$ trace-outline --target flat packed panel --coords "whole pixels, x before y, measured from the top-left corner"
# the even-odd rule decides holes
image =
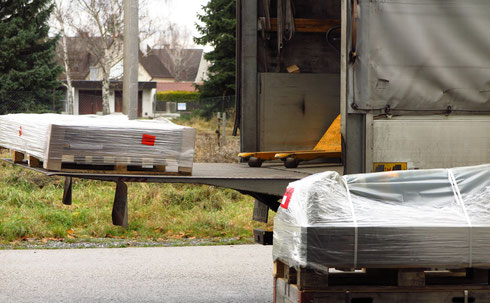
[[[31,155],[44,162],[44,167],[49,169],[60,170],[60,162],[96,165],[114,164],[144,166],[151,165],[170,165],[182,167],[192,167],[194,154],[195,129],[174,124],[167,120],[128,120],[126,116],[120,115],[94,116],[90,115],[80,116],[49,114],[13,114],[0,116],[0,146]],[[48,163],[58,163],[58,168],[52,168]]]
[[[490,264],[489,248],[490,238],[490,210],[487,205],[490,198],[490,165],[485,165],[446,169],[416,170],[349,175],[341,176],[333,172],[319,173],[289,184],[288,189],[289,196],[285,198],[274,219],[273,256],[292,267],[306,267],[326,271],[330,268],[471,268],[487,268]]]

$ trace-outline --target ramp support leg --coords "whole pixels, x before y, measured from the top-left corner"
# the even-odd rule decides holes
[[[113,224],[119,226],[126,228],[128,227],[128,210],[127,189],[127,185],[121,181],[116,181],[116,189],[113,207],[112,216]]]
[[[282,197],[283,196],[278,196],[267,194],[253,192],[241,190],[239,190],[240,193],[251,196],[263,204],[265,204],[270,209],[276,213],[281,203],[280,201]]]
[[[65,177],[64,187],[63,198],[62,203],[65,205],[72,205],[72,177]]]
[[[268,218],[269,206],[261,201],[257,199],[256,198],[253,213],[253,220],[256,221],[266,223],[268,223]]]

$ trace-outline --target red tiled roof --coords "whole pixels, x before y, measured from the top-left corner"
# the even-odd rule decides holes
[[[197,91],[194,85],[194,83],[190,82],[158,82],[157,85],[157,91],[159,92],[172,91],[186,91],[193,92]]]

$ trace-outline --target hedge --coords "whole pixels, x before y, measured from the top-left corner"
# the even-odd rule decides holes
[[[193,101],[198,100],[200,96],[200,92],[179,91],[168,91],[164,92],[157,92],[157,101],[164,102],[174,102]]]

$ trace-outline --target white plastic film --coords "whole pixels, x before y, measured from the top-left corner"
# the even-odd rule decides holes
[[[294,191],[286,208],[281,207],[275,216],[273,258],[282,260],[293,266],[305,266],[322,270],[331,267],[352,268],[421,267],[460,268],[467,267],[490,266],[490,188],[490,165],[447,169],[401,171],[341,176],[334,172],[320,173],[292,183],[288,186]]]
[[[48,114],[12,114],[0,116],[0,146],[29,154],[45,162],[52,161],[73,162],[79,164],[101,165],[120,164],[139,166],[152,165],[167,165],[183,167],[192,167],[194,154],[195,129],[174,124],[166,120],[128,120],[126,116],[118,114],[106,116],[97,116],[93,115],[79,116]]]

